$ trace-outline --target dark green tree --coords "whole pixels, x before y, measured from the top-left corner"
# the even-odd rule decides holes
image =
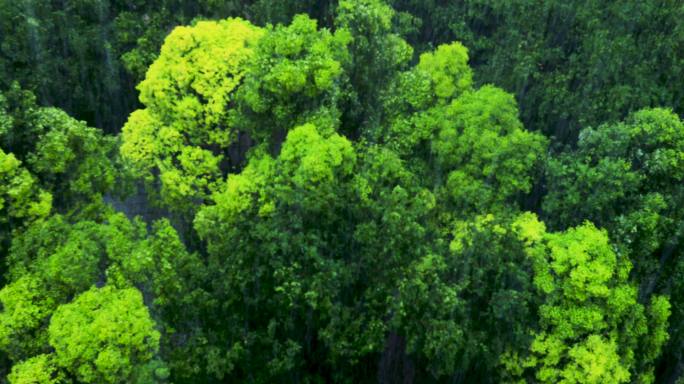
[[[38,107],[31,92],[21,90],[15,83],[6,94],[0,93],[0,148],[13,154],[37,180],[38,185],[53,195],[53,204],[58,212],[68,212],[102,200],[105,195],[115,191],[115,180],[118,176],[121,181],[125,181],[124,170],[118,164],[115,138],[104,134],[97,128],[88,127],[84,122],[78,121],[57,108]],[[120,192],[124,192],[126,188],[120,188]]]
[[[552,0],[540,2],[525,0],[505,2],[490,0],[441,1],[393,0],[392,5],[404,15],[402,25],[408,34],[409,40],[420,52],[457,39],[470,49],[478,84],[493,83],[514,94],[521,107],[521,119],[528,129],[544,132],[561,144],[573,143],[582,127],[620,119],[640,108],[667,105],[681,114],[684,110],[684,96],[682,82],[683,39],[681,20],[684,11],[679,2],[641,1],[610,2],[592,1],[562,1]]]

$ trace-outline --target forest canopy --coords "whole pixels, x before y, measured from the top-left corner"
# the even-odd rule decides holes
[[[231,1],[20,1],[0,1],[0,384],[296,382],[301,383],[684,383],[684,200],[684,5],[678,2],[482,1],[343,0]]]

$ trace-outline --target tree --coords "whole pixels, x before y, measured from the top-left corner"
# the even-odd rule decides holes
[[[7,154],[0,150],[0,173],[2,184],[0,206],[2,214],[2,218],[0,222],[3,226],[9,226],[10,230],[14,228],[14,221],[19,220],[25,220],[26,222],[45,217],[50,213],[51,208],[52,196],[48,193],[40,189],[35,178],[25,169],[21,166],[21,162],[12,154]]]
[[[509,351],[524,351],[531,343],[529,331],[536,326],[538,298],[533,291],[531,261],[525,256],[526,245],[519,240],[513,227],[514,218],[489,214],[466,220],[454,222],[444,238],[432,240],[443,244],[408,262],[405,272],[397,284],[398,293],[392,303],[393,323],[406,340],[406,353],[414,359],[416,368],[416,381],[439,382],[454,380],[500,383],[505,373],[499,366],[501,358]]]
[[[153,359],[158,351],[160,334],[155,329],[155,325],[142,301],[142,296],[136,289],[118,289],[106,286],[102,288],[93,288],[81,294],[71,303],[59,307],[51,317],[49,329],[49,342],[54,349],[55,363],[75,375],[79,381],[87,383],[120,383],[135,382],[136,371]]]
[[[4,286],[0,292],[0,302],[2,302],[3,310],[0,314],[0,348],[10,360],[20,361],[41,352],[46,349],[47,335],[44,330],[46,320],[58,304],[55,299],[40,280],[33,276],[27,275]]]
[[[21,0],[0,5],[0,46],[0,88],[4,89],[13,81],[17,81],[25,88],[35,92],[41,105],[50,105],[63,109],[72,115],[110,133],[115,133],[123,122],[127,112],[135,106],[132,80],[125,72],[118,58],[117,41],[111,21],[122,8],[135,8],[140,2],[119,2],[104,0],[92,0],[64,3],[50,3],[32,0]]]
[[[343,31],[334,35],[326,30],[317,30],[316,22],[305,16],[297,16],[289,26],[278,26],[265,31],[239,19],[231,19],[218,22],[200,22],[195,26],[178,28],[168,37],[158,60],[152,65],[145,81],[140,84],[141,100],[148,108],[133,113],[123,131],[122,155],[133,163],[140,173],[152,179],[152,173],[158,173],[161,186],[161,201],[173,210],[184,211],[192,210],[193,202],[203,202],[220,184],[220,180],[225,170],[238,168],[247,149],[237,142],[239,135],[247,134],[248,143],[253,140],[278,147],[289,129],[310,119],[326,127],[336,121],[337,79],[340,75],[346,37]],[[230,151],[236,147],[241,154],[232,156]]]
[[[330,26],[336,1],[292,0],[274,2],[263,0],[190,0],[130,1],[88,0],[70,3],[19,0],[15,2],[0,4],[0,88],[5,88],[15,79],[25,88],[36,93],[40,105],[51,105],[62,109],[79,120],[85,120],[89,125],[102,129],[109,134],[118,133],[130,112],[139,107],[135,85],[145,78],[146,71],[158,56],[165,37],[176,26],[188,24],[198,19],[223,19],[229,17],[240,17],[261,25],[268,23],[289,23],[294,14],[306,13]]]
[[[361,136],[365,130],[370,129],[381,122],[380,110],[378,107],[383,87],[372,86],[376,84],[385,84],[393,79],[396,73],[407,65],[413,55],[413,49],[398,34],[394,33],[392,26],[394,10],[383,1],[379,0],[341,0],[338,6],[335,21],[335,27],[347,31],[351,36],[349,47],[350,60],[346,64],[346,72],[351,86],[346,90],[342,131],[353,137]]]
[[[384,101],[386,123],[374,132],[373,141],[383,143],[411,162],[414,171],[431,180],[444,202],[451,205],[449,212],[472,213],[498,211],[531,190],[534,178],[540,173],[547,141],[543,136],[525,130],[518,117],[518,107],[513,97],[502,90],[488,85],[477,89],[472,86],[472,72],[468,66],[468,51],[459,43],[439,46],[435,51],[422,54],[419,63],[412,69],[398,74],[385,92]]]
[[[52,195],[39,187],[35,178],[26,169],[21,166],[21,162],[12,154],[7,154],[0,149],[0,264],[0,282],[3,282],[2,276],[5,270],[4,259],[10,244],[11,239],[18,229],[31,222],[48,216],[52,208]]]
[[[4,95],[0,94],[0,147],[10,150],[36,178],[38,185],[53,194],[55,209],[60,212],[69,212],[101,200],[106,193],[114,192],[115,179],[118,175],[123,181],[122,170],[116,158],[116,141],[113,137],[104,135],[99,129],[89,127],[83,122],[75,120],[59,109],[39,107],[36,103],[32,93],[20,89],[15,85]]]
[[[684,125],[676,115],[665,109],[649,109],[633,113],[624,123],[606,124],[594,129],[588,128],[583,131],[576,151],[570,152],[550,161],[547,174],[549,193],[544,202],[544,207],[553,226],[572,225],[582,220],[590,220],[611,230],[616,240],[629,246],[633,251],[632,257],[639,268],[648,268],[650,255],[667,240],[662,237],[676,232],[676,223],[679,216],[677,199],[680,194],[678,184],[682,177],[680,154],[684,151]]]
[[[678,116],[666,109],[646,109],[632,114],[624,122],[609,124],[583,130],[576,150],[562,154],[548,163],[547,178],[549,192],[544,201],[544,208],[548,222],[555,227],[576,223],[582,220],[589,220],[608,229],[612,238],[631,259],[635,268],[632,274],[640,284],[640,299],[647,300],[654,294],[672,294],[673,316],[671,324],[678,324],[682,306],[676,293],[678,267],[681,263],[680,253],[676,251],[681,227],[682,214],[681,206],[682,154],[684,150],[684,126]],[[672,352],[676,357],[681,353],[679,333],[673,331]]]
[[[469,58],[467,48],[457,42],[440,46],[433,52],[423,52],[417,65],[409,70],[397,73],[390,83],[388,89],[383,92],[382,98],[385,123],[381,127],[369,130],[371,141],[384,143],[403,157],[427,157],[430,150],[429,143],[436,133],[440,120],[445,113],[444,106],[465,92],[472,90],[472,71],[468,64]]]
[[[195,201],[204,199],[214,189],[221,173],[220,165],[224,152],[236,138],[235,121],[228,106],[235,102],[234,92],[244,77],[246,63],[253,53],[253,46],[263,33],[260,29],[240,19],[231,19],[218,22],[199,22],[195,27],[179,27],[168,36],[160,56],[151,67],[145,80],[139,85],[141,101],[148,107],[132,113],[123,129],[121,155],[133,164],[139,175],[149,179],[156,173],[161,184],[161,202],[176,210],[187,211]]]
[[[496,84],[515,95],[521,109],[521,119],[529,130],[543,132],[559,145],[573,144],[583,126],[597,126],[606,121],[616,121],[641,108],[656,106],[669,106],[681,114],[683,110],[681,65],[683,40],[679,23],[683,10],[676,4],[631,1],[611,4],[594,1],[525,1],[507,2],[472,0],[454,2],[403,0],[390,1],[401,16],[396,23],[406,32],[408,41],[420,52],[429,51],[435,46],[457,39],[470,49],[477,84]]]
[[[467,209],[473,207],[481,212],[503,204],[520,194],[529,192],[532,186],[533,177],[543,159],[546,142],[544,137],[524,130],[518,118],[516,105],[511,95],[493,87],[485,86],[472,93],[466,93],[454,101],[447,109],[437,137],[433,142],[433,149],[441,172],[449,172],[446,181],[446,190],[458,208]]]
[[[259,141],[271,143],[274,149],[279,147],[290,129],[306,123],[315,123],[322,127],[335,126],[339,124],[339,104],[344,81],[343,67],[349,59],[347,49],[350,39],[348,31],[341,29],[333,33],[326,29],[318,29],[316,21],[305,15],[297,15],[288,26],[278,25],[268,31],[257,45],[254,57],[248,68],[244,84],[239,90],[240,110],[238,120],[250,137]]]
[[[522,215],[515,224],[518,235],[527,247],[526,252],[532,263],[534,272],[534,285],[542,300],[538,308],[540,327],[534,331],[534,340],[530,346],[530,355],[522,360],[504,360],[504,364],[517,376],[529,369],[540,382],[588,383],[615,382],[654,382],[653,363],[667,337],[667,330],[670,307],[668,299],[661,296],[653,296],[648,307],[637,302],[637,288],[628,282],[631,265],[629,260],[616,254],[610,244],[606,233],[589,223],[558,233],[545,233],[545,227],[533,214]]]
[[[398,281],[406,275],[407,265],[444,243],[436,236],[433,216],[436,211],[435,197],[409,169],[407,164],[392,151],[380,146],[357,147],[357,162],[351,187],[352,195],[346,198],[347,214],[347,226],[341,234],[341,245],[333,244],[344,256],[344,262],[349,274],[343,281],[339,296],[329,311],[329,319],[319,332],[330,351],[330,359],[336,368],[333,377],[334,381],[353,382],[376,376],[380,381],[391,382],[405,375],[411,364],[406,355],[405,339],[397,329],[396,322],[397,312],[393,306],[396,301]]]
[[[345,233],[339,230],[344,224],[344,198],[356,159],[351,142],[327,129],[319,129],[311,123],[290,131],[277,158],[272,158],[265,150],[251,158],[248,164],[240,174],[228,176],[225,188],[213,196],[214,204],[201,209],[195,220],[195,227],[202,239],[206,239],[215,298],[220,303],[211,330],[214,340],[231,340],[216,345],[214,356],[208,364],[208,371],[219,379],[226,376],[236,379],[250,378],[260,382],[293,377],[301,367],[310,366],[313,370],[309,375],[313,379],[321,375],[314,366],[325,363],[316,356],[321,347],[316,347],[320,323],[324,322],[342,281],[348,277],[340,248],[344,243],[338,238]]]
[[[104,227],[94,222],[82,221],[73,226],[61,216],[53,216],[49,219],[34,223],[13,239],[11,251],[7,259],[9,268],[7,284],[0,291],[0,299],[3,309],[0,313],[0,322],[3,326],[1,332],[4,336],[0,347],[13,361],[17,362],[47,350],[47,325],[52,314],[59,307],[100,280],[104,271],[100,270],[106,252],[101,233]],[[128,250],[132,245],[130,241],[125,244]]]
[[[49,353],[51,348],[48,342],[49,323],[59,309],[72,303],[72,299],[95,285],[106,283],[114,289],[129,289],[135,286],[146,298],[150,313],[155,321],[155,328],[165,336],[160,343],[169,354],[164,356],[169,365],[155,360],[136,371],[142,382],[156,371],[163,373],[172,367],[181,376],[198,358],[189,352],[176,354],[201,343],[201,336],[195,328],[203,316],[203,309],[210,300],[204,292],[204,266],[195,254],[189,254],[168,221],[157,222],[149,233],[141,221],[132,222],[122,215],[104,212],[97,221],[79,220],[75,223],[69,222],[69,218],[57,215],[30,225],[13,239],[11,251],[7,259],[9,267],[8,282],[0,291],[0,349],[16,365],[41,353]]]
[[[64,378],[58,371],[53,360],[53,356],[44,354],[34,357],[14,366],[8,377],[9,384],[57,384],[62,383]]]

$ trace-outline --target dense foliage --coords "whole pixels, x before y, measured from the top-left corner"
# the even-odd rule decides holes
[[[684,233],[684,132],[684,75],[684,5],[677,2],[477,1],[347,0],[333,1],[20,1],[0,3],[0,384],[273,382],[628,383],[680,382],[684,380],[684,258],[679,242]]]

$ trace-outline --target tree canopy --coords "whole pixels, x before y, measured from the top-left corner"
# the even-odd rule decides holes
[[[275,382],[316,383],[651,383],[684,381],[684,256],[679,250],[684,228],[684,130],[680,74],[682,70],[681,5],[673,3],[530,2],[373,0],[305,1],[126,1],[88,0],[57,3],[22,0],[0,4],[0,384]]]

